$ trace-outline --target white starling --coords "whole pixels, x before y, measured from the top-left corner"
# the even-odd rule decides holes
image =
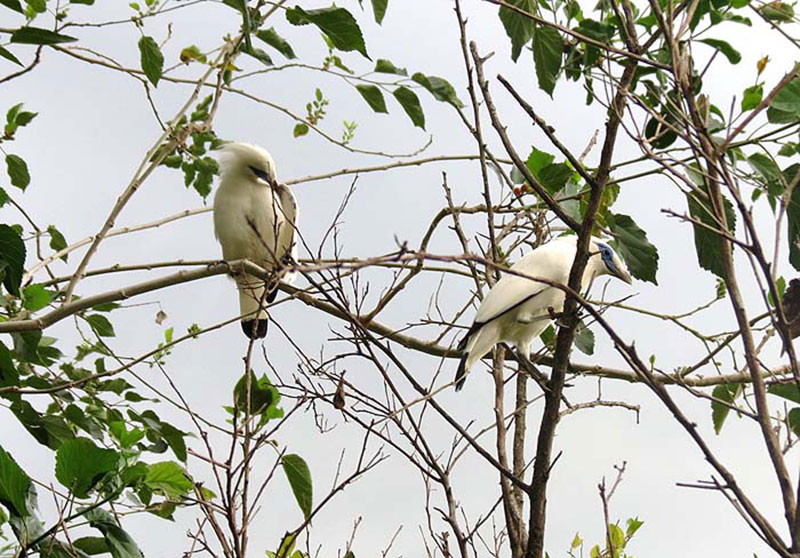
[[[275,164],[269,153],[260,147],[244,143],[229,143],[223,149],[221,160],[221,178],[214,200],[214,220],[215,234],[221,246],[224,260],[246,259],[268,270],[276,271],[296,254],[296,236],[297,204],[289,188],[277,182]],[[250,338],[264,338],[267,330],[267,316],[266,304],[273,301],[277,293],[274,283],[269,285],[263,279],[243,273],[235,278],[239,292],[242,331]]]
[[[566,292],[556,287],[512,274],[504,274],[482,301],[472,325],[459,344],[459,349],[464,352],[455,376],[456,390],[462,389],[468,370],[498,343],[505,342],[513,345],[521,355],[528,357],[531,342],[544,331],[552,319],[552,313],[562,313]],[[577,251],[576,243],[577,237],[573,235],[556,239],[537,247],[517,261],[510,269],[529,276],[542,278],[566,286]],[[632,280],[626,266],[610,246],[597,239],[590,239],[589,256],[582,279],[581,290],[587,289],[595,277],[602,275],[612,275],[630,284]]]

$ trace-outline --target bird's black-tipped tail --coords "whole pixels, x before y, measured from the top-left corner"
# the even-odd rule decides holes
[[[242,330],[247,337],[251,339],[261,339],[266,337],[268,321],[267,319],[257,319],[253,320],[242,320],[241,323]]]
[[[467,372],[466,368],[467,354],[463,354],[459,362],[454,381],[455,381],[455,390],[459,391],[463,388],[466,378]],[[463,353],[466,351],[467,345],[470,337],[473,332],[472,327],[460,341],[457,347],[457,349]]]
[[[455,377],[455,389],[458,393],[463,388],[466,378],[466,374],[467,372],[465,368],[467,357],[465,356],[461,358],[458,366]]]

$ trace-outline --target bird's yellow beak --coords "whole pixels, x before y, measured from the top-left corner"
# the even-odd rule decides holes
[[[632,284],[632,277],[628,271],[624,267],[620,266],[621,267],[617,267],[616,273],[613,274],[620,279],[626,283],[630,285]]]

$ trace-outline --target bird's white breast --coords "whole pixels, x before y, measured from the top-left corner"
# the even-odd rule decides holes
[[[276,200],[273,200],[271,188],[267,185],[254,182],[232,184],[223,179],[214,200],[214,219],[215,233],[223,249],[223,257],[227,260],[246,258],[260,265],[272,265],[283,256],[284,251],[276,243],[276,233],[284,224],[284,218]]]

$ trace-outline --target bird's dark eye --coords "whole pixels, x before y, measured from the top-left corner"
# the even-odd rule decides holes
[[[250,166],[249,167],[256,176],[260,179],[266,182],[270,183],[271,179],[268,173],[256,167]]]

